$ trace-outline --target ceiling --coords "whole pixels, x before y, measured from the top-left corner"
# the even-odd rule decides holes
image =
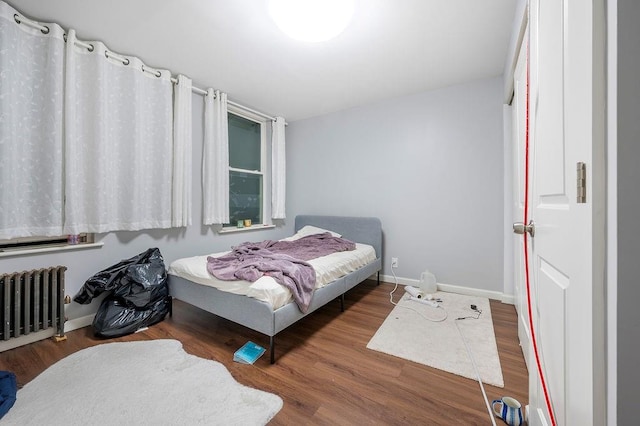
[[[116,53],[140,57],[149,66],[171,70],[174,75],[180,73],[191,77],[197,87],[219,89],[228,93],[230,99],[269,114],[283,116],[290,122],[376,101],[502,74],[517,0],[357,0],[355,16],[345,31],[335,39],[321,43],[298,42],[285,36],[270,19],[264,0],[4,0],[23,14],[41,22],[56,22],[66,29],[74,28],[80,40],[100,40]]]

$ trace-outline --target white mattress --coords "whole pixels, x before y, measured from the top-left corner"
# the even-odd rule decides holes
[[[178,259],[171,264],[167,273],[204,285],[211,286],[223,291],[251,297],[270,303],[274,310],[288,303],[292,300],[291,292],[285,287],[279,284],[271,277],[262,277],[253,283],[241,280],[233,281],[223,281],[212,276],[206,269],[208,256],[218,257],[229,253],[228,251],[214,254]],[[352,251],[339,252],[307,261],[316,271],[316,288],[322,287],[341,277],[362,267],[376,259],[375,250],[371,245],[356,243],[356,249]]]

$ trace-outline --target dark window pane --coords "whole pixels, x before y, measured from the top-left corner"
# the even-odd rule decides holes
[[[257,175],[240,172],[230,171],[230,195],[229,199],[230,207],[230,225],[235,226],[239,220],[251,219],[252,224],[262,224],[262,175]]]
[[[261,124],[229,113],[228,118],[229,150],[229,167],[256,171],[261,171]]]

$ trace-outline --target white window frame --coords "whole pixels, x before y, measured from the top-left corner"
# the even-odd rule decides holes
[[[95,243],[95,233],[83,233],[73,236],[66,235],[46,237],[42,236],[26,237],[22,237],[10,239],[0,239],[0,257],[19,256],[19,255],[49,252],[65,250],[80,249],[98,247],[103,245],[103,243]]]
[[[252,226],[248,228],[237,228],[236,224],[232,223],[224,226],[223,230],[227,231],[234,230],[245,230],[263,228],[268,226],[272,226],[271,219],[271,207],[270,203],[271,195],[271,171],[268,166],[267,149],[267,119],[261,116],[232,105],[228,105],[228,113],[235,115],[260,124],[260,136],[261,140],[260,157],[260,171],[233,168],[229,165],[229,172],[234,171],[262,175],[262,222],[258,224],[252,223]]]

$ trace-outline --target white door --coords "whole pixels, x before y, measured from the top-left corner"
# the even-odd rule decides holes
[[[525,154],[527,113],[526,109],[527,103],[527,45],[528,35],[525,30],[525,35],[519,52],[513,79],[513,85],[514,91],[512,104],[513,177],[514,183],[513,204],[513,222],[523,222],[524,218],[525,180]],[[514,260],[514,286],[515,306],[518,317],[518,335],[526,364],[529,370],[533,367],[530,363],[531,344],[529,326],[529,319],[527,301],[524,262],[523,239],[520,235],[514,234]],[[530,246],[530,239],[526,241]]]
[[[599,45],[597,34],[604,19],[604,6],[597,1],[575,0],[530,0],[530,152],[532,179],[531,215],[535,225],[529,268],[532,280],[533,323],[541,363],[555,419],[558,425],[604,425],[604,356],[602,286],[603,245],[601,241],[605,222],[598,212],[604,205],[604,192],[593,184],[603,170],[601,159],[604,149],[601,125],[604,121],[604,74],[603,46]],[[552,424],[536,366],[532,363],[530,374],[530,425]],[[587,171],[587,195],[585,204],[577,201],[577,162],[585,162]]]

